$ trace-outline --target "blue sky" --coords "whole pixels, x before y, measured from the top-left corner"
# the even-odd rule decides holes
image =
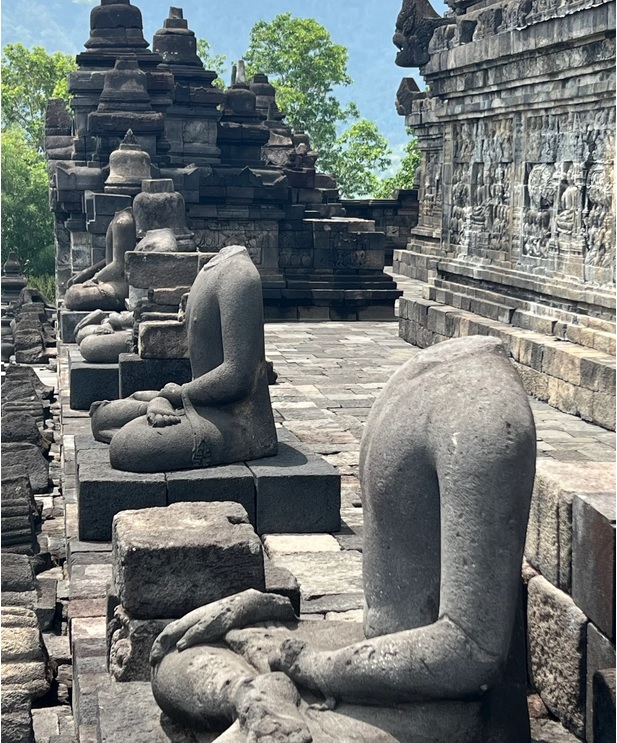
[[[343,102],[354,101],[359,105],[361,115],[376,122],[396,153],[400,153],[407,139],[403,119],[397,115],[394,106],[396,91],[402,77],[415,75],[422,89],[423,83],[416,70],[405,70],[394,65],[396,50],[391,41],[397,16],[403,0],[282,0],[170,0],[131,0],[142,11],[145,37],[150,42],[155,31],[161,27],[171,4],[183,7],[185,17],[198,38],[207,38],[214,52],[226,54],[231,61],[240,58],[246,50],[251,27],[258,19],[271,20],[276,14],[287,11],[300,17],[313,17],[329,30],[334,41],[347,47],[349,51],[349,72],[355,84],[336,92]],[[79,53],[88,37],[90,11],[98,0],[2,0],[2,44],[21,41],[25,46],[42,45],[50,52],[57,51],[73,54]],[[445,5],[435,2],[436,11],[443,12]]]

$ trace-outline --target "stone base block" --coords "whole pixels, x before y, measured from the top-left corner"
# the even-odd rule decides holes
[[[338,531],[340,527],[340,476],[335,468],[319,456],[290,441],[280,443],[277,456],[246,462],[255,480],[256,498],[256,526],[258,534],[275,533],[317,533]]]
[[[70,407],[75,410],[88,410],[93,402],[104,400],[116,400],[119,396],[119,379],[118,364],[94,364],[85,362],[76,347],[69,352],[70,398]]]
[[[340,530],[340,475],[334,467],[317,455],[305,449],[290,434],[284,433],[286,441],[279,441],[279,452],[276,456],[227,466],[153,474],[137,474],[111,469],[105,445],[97,443],[89,436],[78,436],[75,441],[77,472],[80,540],[110,541],[113,516],[120,511],[166,505],[179,502],[198,502],[231,501],[239,503],[245,508],[258,534],[273,533],[320,533]]]
[[[156,508],[121,513],[114,519],[112,540],[113,576],[115,591],[122,605],[132,617],[140,619],[163,617],[178,618],[199,607],[249,588],[265,589],[262,546],[243,509],[236,503],[212,503],[175,503],[164,509]]]
[[[614,668],[609,668],[598,671],[595,675],[593,681],[594,716],[593,727],[593,743],[609,743],[615,740],[616,728],[616,677]]]
[[[615,640],[615,529],[616,517],[614,492],[590,494],[576,494],[572,504],[572,596],[575,602],[599,629],[611,640]]]
[[[148,390],[160,390],[169,382],[180,384],[188,383],[192,378],[190,362],[189,358],[165,359],[143,359],[137,354],[128,354],[119,355],[119,398],[125,398],[137,391]]]
[[[91,311],[80,311],[64,309],[58,309],[58,324],[60,339],[65,343],[75,343],[75,328],[87,315],[91,314]]]
[[[229,465],[204,469],[188,470],[166,473],[167,491],[167,499],[169,504],[184,502],[206,502],[221,501],[236,502],[243,506],[247,513],[250,522],[255,528],[256,520],[255,497],[255,487],[253,477],[250,470],[244,463]]]
[[[112,469],[108,461],[102,462],[94,456],[100,452],[93,448],[93,456],[89,460],[85,453],[79,464],[77,474],[78,523],[79,537],[82,541],[111,541],[113,516],[122,511],[167,505],[167,494],[164,474],[140,474],[124,472]]]

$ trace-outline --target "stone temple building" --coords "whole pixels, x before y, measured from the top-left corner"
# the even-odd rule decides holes
[[[395,250],[394,271],[427,283],[423,300],[402,302],[401,336],[422,347],[447,337],[480,333],[506,338],[529,393],[561,409],[614,429],[615,239],[614,159],[615,136],[615,3],[582,0],[448,1],[451,10],[441,19],[426,1],[406,0],[399,16],[394,40],[399,48],[398,65],[419,68],[427,87],[421,93],[412,79],[402,81],[396,106],[418,139],[423,161],[418,173],[419,219],[404,250]]]
[[[92,10],[90,36],[77,60],[80,69],[70,75],[71,116],[60,101],[51,102],[47,116],[46,145],[51,185],[51,206],[55,217],[57,248],[57,286],[61,298],[72,275],[104,260],[106,230],[116,210],[130,205],[145,178],[170,179],[185,201],[187,232],[177,248],[182,252],[215,252],[229,244],[245,244],[261,274],[267,319],[392,319],[394,302],[400,295],[392,278],[383,272],[386,251],[415,224],[416,210],[406,205],[397,223],[398,200],[378,208],[379,226],[372,220],[346,216],[334,179],[317,171],[307,135],[291,131],[276,105],[274,89],[264,74],[247,80],[241,62],[231,87],[224,91],[213,85],[216,73],[205,70],[196,53],[196,39],[180,9],[174,8],[154,37],[151,50],[143,36],[141,12],[127,0],[104,0]],[[129,130],[148,161],[125,142],[122,167],[112,156]],[[184,281],[186,292],[195,276]],[[365,212],[374,211],[367,202]]]

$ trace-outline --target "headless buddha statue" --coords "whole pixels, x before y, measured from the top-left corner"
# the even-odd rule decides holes
[[[133,330],[134,317],[131,311],[105,313],[101,310],[95,310],[78,323],[75,329],[75,340],[85,361],[92,363],[117,363],[119,354],[131,352],[133,348]]]
[[[268,388],[264,348],[262,288],[259,274],[245,248],[231,245],[222,249],[199,273],[190,291],[185,316],[193,380],[185,385],[167,384],[162,390],[138,392],[123,400],[95,403],[91,410],[93,434],[99,441],[110,442],[110,462],[115,469],[137,472],[154,472],[212,466],[276,455],[278,445]]]
[[[522,635],[514,630],[519,598],[521,561],[535,469],[535,429],[527,395],[500,342],[492,338],[470,337],[441,343],[417,354],[392,377],[370,411],[360,449],[360,474],[364,515],[363,577],[365,592],[364,623],[297,621],[287,598],[250,590],[203,607],[168,625],[155,642],[151,653],[153,694],[164,712],[195,731],[198,741],[206,730],[224,731],[216,741],[235,743],[264,740],[293,743],[371,742],[392,743],[530,743]]]
[[[102,310],[111,311],[124,309],[125,301],[128,297],[128,285],[126,281],[124,269],[124,253],[134,250],[136,243],[136,229],[132,210],[128,208],[117,212],[107,230],[106,237],[106,264],[90,279],[90,268],[73,278],[64,298],[65,308],[72,310]]]

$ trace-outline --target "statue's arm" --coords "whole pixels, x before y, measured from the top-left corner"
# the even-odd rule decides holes
[[[240,272],[234,278],[236,285],[233,289],[221,294],[219,301],[224,358],[223,363],[209,372],[182,386],[193,404],[208,406],[233,402],[245,398],[251,390],[259,362],[263,360],[263,330],[261,322],[261,312],[256,312],[254,308],[260,308],[262,301],[261,283],[256,281],[249,275]]]
[[[67,288],[77,284],[81,284],[89,280],[93,279],[94,276],[106,266],[105,261],[103,260],[86,269],[85,269],[71,277],[67,283]]]

